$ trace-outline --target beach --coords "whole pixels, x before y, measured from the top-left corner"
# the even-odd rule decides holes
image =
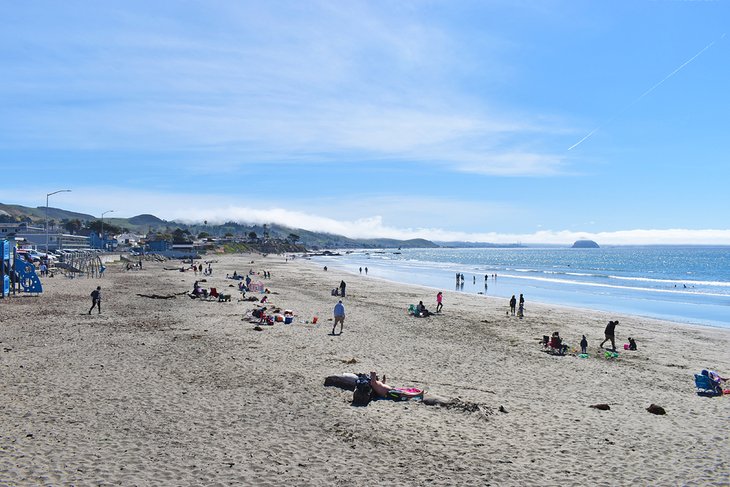
[[[121,263],[109,264],[102,279],[56,277],[43,280],[44,294],[0,299],[0,450],[0,485],[448,485],[727,485],[730,474],[730,397],[708,398],[696,396],[693,375],[706,367],[730,376],[730,330],[527,302],[524,320],[508,315],[508,300],[444,290],[444,312],[423,319],[407,316],[408,306],[422,300],[433,311],[435,291],[324,268],[304,259],[272,255],[206,255],[212,263],[212,277],[179,271],[180,261],[145,261],[142,270],[126,271]],[[352,407],[352,392],[324,385],[325,376],[372,371],[385,374],[390,385],[419,388],[473,407],[428,406],[419,401],[373,401],[366,407]],[[294,323],[263,326],[259,332],[246,317],[257,303],[238,300],[237,283],[225,275],[250,271],[271,273],[271,279],[254,278],[266,284],[270,305],[295,312]],[[342,335],[331,336],[333,307],[340,298],[330,295],[343,279],[347,282],[346,318]],[[188,298],[196,279],[233,297],[229,303]],[[562,357],[544,353],[540,340],[556,330],[568,342],[571,354]],[[617,320],[618,357],[608,359],[599,347],[608,320]],[[102,313],[87,314],[95,286],[102,286]],[[571,353],[585,333],[590,357],[580,358]],[[622,350],[629,335],[638,341],[637,352]],[[667,415],[654,415],[645,410],[651,403],[664,407]],[[610,411],[589,407],[608,403]],[[140,295],[175,296],[158,300]]]

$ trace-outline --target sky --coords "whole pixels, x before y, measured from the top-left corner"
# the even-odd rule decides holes
[[[588,237],[602,244],[730,244],[730,119],[730,0],[613,1],[345,1],[46,1],[20,2],[0,0],[0,167],[5,183],[0,186],[0,203],[43,207],[49,192],[71,189],[48,197],[49,206],[106,217],[130,217],[145,213],[183,222],[273,223],[355,237],[424,238],[440,241],[561,244]]]

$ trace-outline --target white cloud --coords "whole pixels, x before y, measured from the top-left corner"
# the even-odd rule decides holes
[[[237,198],[213,194],[190,195],[186,194],[164,194],[142,191],[130,191],[111,188],[75,188],[71,194],[54,195],[49,205],[101,217],[99,212],[114,209],[113,217],[129,217],[144,213],[150,213],[163,219],[191,223],[199,223],[207,220],[210,225],[232,221],[243,223],[276,223],[290,227],[342,235],[353,238],[384,238],[405,239],[422,238],[438,241],[453,241],[566,245],[580,239],[591,239],[602,245],[730,245],[730,229],[633,229],[614,231],[541,230],[530,233],[472,232],[446,230],[438,225],[448,221],[449,215],[469,206],[469,202],[415,198],[375,197],[369,200],[350,201],[351,205],[366,208],[364,216],[352,219],[323,216],[312,211],[294,210],[277,205],[263,203],[259,205],[240,205],[234,202]],[[45,202],[45,191],[6,190],[2,196],[25,206],[43,206]],[[415,222],[417,215],[428,218],[434,226],[399,226],[387,221],[395,219],[387,213],[389,207],[398,214],[402,212],[412,214]],[[517,213],[522,210],[504,205],[495,204],[488,210],[501,214],[512,212]],[[321,210],[330,204],[325,201],[311,204]],[[37,198],[27,199],[28,193],[37,194]]]

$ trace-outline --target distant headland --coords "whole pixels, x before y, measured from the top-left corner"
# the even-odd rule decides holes
[[[576,240],[572,246],[572,248],[600,248],[600,247],[595,241],[591,240]]]

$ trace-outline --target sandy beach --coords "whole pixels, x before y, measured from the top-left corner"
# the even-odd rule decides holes
[[[211,255],[213,275],[206,277],[176,270],[180,261],[145,261],[142,271],[126,271],[121,263],[110,264],[102,279],[56,277],[43,280],[44,294],[0,299],[0,485],[481,485],[728,485],[730,481],[730,397],[697,397],[692,375],[707,367],[730,376],[730,331],[527,302],[524,320],[507,315],[507,300],[445,290],[443,313],[420,319],[407,316],[408,305],[421,301],[434,310],[436,290],[395,284],[370,276],[327,271],[302,258],[286,261],[283,256]],[[351,407],[352,392],[322,385],[328,375],[373,370],[385,375],[393,386],[413,386],[478,407],[475,411],[426,405],[420,402],[373,401],[366,407]],[[296,312],[292,325],[278,323],[259,331],[244,317],[256,304],[241,300],[229,273],[270,271],[265,283],[271,305]],[[589,341],[589,358],[545,354],[539,339],[558,330],[573,350],[584,333]],[[331,336],[333,307],[338,300],[329,292],[344,279],[347,283],[346,318],[343,335]],[[231,302],[194,300],[185,295],[198,278],[203,286],[232,294]],[[617,320],[618,358],[607,359],[598,347],[608,320]],[[99,284],[103,289],[102,313],[89,315],[90,292]],[[638,352],[622,351],[628,335],[637,339]],[[652,403],[665,408],[667,415],[654,415],[645,410]],[[154,299],[137,295],[178,295],[171,299]],[[608,412],[589,407],[601,403],[610,405]]]

